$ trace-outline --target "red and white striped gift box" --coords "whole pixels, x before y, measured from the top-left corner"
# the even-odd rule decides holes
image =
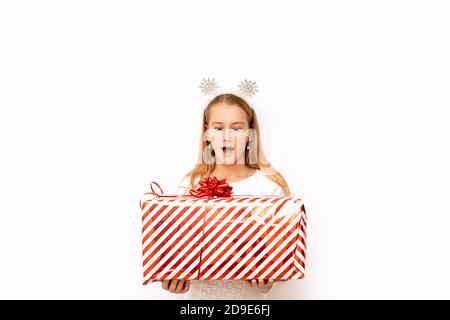
[[[144,284],[157,280],[170,279],[272,279],[276,280],[287,279],[299,279],[304,278],[306,254],[306,213],[302,199],[294,197],[256,196],[235,196],[223,198],[204,197],[199,198],[188,196],[159,196],[141,201],[142,221],[143,267]]]

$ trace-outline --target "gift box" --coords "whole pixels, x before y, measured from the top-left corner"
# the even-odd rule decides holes
[[[304,277],[306,257],[306,213],[303,199],[294,196],[286,197],[264,195],[260,196],[242,195],[231,195],[231,187],[223,183],[214,189],[208,188],[191,190],[190,195],[163,195],[162,190],[158,193],[153,188],[158,183],[152,182],[151,191],[145,194],[140,203],[142,213],[143,285],[156,280],[173,279],[199,280],[228,279],[232,280],[241,279],[300,279]],[[217,182],[216,178],[207,178]]]

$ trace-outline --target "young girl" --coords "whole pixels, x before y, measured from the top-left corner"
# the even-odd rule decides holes
[[[233,188],[233,194],[240,195],[269,195],[290,196],[290,190],[283,176],[273,168],[264,156],[259,141],[259,127],[254,109],[242,98],[234,94],[228,93],[216,96],[206,107],[203,114],[202,137],[200,145],[200,152],[198,164],[182,179],[178,189],[178,194],[189,194],[189,190],[197,188],[198,181],[209,176],[215,176],[219,179],[225,179]],[[187,293],[184,298],[191,299],[267,299],[267,295],[273,284],[273,280],[255,280],[162,280],[162,287],[173,293]]]

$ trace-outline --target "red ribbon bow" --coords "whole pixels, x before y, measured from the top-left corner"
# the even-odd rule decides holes
[[[232,186],[226,183],[226,179],[219,180],[214,176],[212,177],[207,177],[199,182],[200,186],[199,188],[190,190],[190,195],[197,197],[209,196],[216,197],[231,197],[232,191]]]

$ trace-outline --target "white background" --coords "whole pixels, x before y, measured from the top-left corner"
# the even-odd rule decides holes
[[[447,247],[450,242],[449,170],[450,46],[450,6],[447,1],[258,1],[1,1],[0,14],[0,298],[179,299],[155,286],[141,286],[140,210],[137,202],[152,180],[159,182],[167,195],[173,193],[179,180],[196,163],[202,110],[208,99],[197,89],[202,77],[215,77],[223,89],[233,89],[244,77],[258,82],[259,94],[249,101],[257,111],[262,128],[262,139],[269,159],[286,178],[294,194],[304,198],[308,215],[309,249],[307,278],[274,287],[269,297],[291,299],[450,298],[450,260]]]

